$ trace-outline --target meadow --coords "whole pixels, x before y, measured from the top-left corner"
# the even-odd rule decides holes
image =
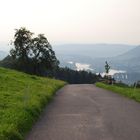
[[[136,88],[127,86],[122,84],[109,85],[101,82],[97,82],[96,85],[98,87],[106,89],[112,91],[116,93],[118,93],[122,95],[135,100],[136,101],[140,102],[140,88]]]
[[[29,75],[24,73],[2,68],[0,68],[0,140],[23,140],[28,131],[30,130],[32,126],[36,121],[42,111],[47,104],[53,97],[53,96],[58,89],[62,87],[66,84],[65,82],[53,79],[38,77],[33,75]]]

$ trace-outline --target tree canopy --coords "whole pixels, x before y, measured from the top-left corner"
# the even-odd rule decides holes
[[[34,34],[25,28],[22,27],[22,28],[16,30],[14,37],[14,43],[13,41],[14,47],[15,48],[11,49],[10,53],[13,59],[16,60],[16,64],[19,70],[21,70],[28,73],[34,74],[41,75],[48,69],[53,69],[59,66],[59,62],[56,57],[51,45],[50,44],[47,39],[43,34],[39,34],[37,37],[33,37]]]

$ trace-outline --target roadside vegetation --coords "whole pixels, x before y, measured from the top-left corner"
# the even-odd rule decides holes
[[[96,85],[98,87],[106,89],[120,94],[124,96],[128,97],[137,101],[140,102],[140,88],[132,87],[130,87],[124,84],[116,84],[112,85],[105,83],[101,82],[97,82]]]
[[[3,68],[0,68],[0,140],[23,140],[26,133],[30,130],[32,125],[36,121],[40,114],[43,109],[52,98],[55,92],[65,84],[65,82],[57,80],[47,78],[43,78],[32,75],[30,75],[20,72]]]

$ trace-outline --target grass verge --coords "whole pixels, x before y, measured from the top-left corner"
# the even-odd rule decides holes
[[[0,68],[0,140],[23,140],[25,135],[31,128],[34,122],[36,121],[40,114],[43,109],[52,98],[55,92],[60,88],[66,84],[65,82],[57,80],[47,78],[43,78],[15,71],[2,68]]]
[[[103,83],[100,82],[96,83],[96,86],[102,88],[115,92],[127,97],[128,97],[137,101],[140,102],[140,88],[135,89],[131,87],[129,87],[125,85],[110,85]]]

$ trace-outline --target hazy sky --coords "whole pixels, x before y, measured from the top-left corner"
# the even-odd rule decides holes
[[[13,38],[15,28],[24,27],[36,33],[44,33],[52,44],[61,43],[117,43],[136,44],[140,44],[140,0],[0,0],[0,42],[7,42]]]

